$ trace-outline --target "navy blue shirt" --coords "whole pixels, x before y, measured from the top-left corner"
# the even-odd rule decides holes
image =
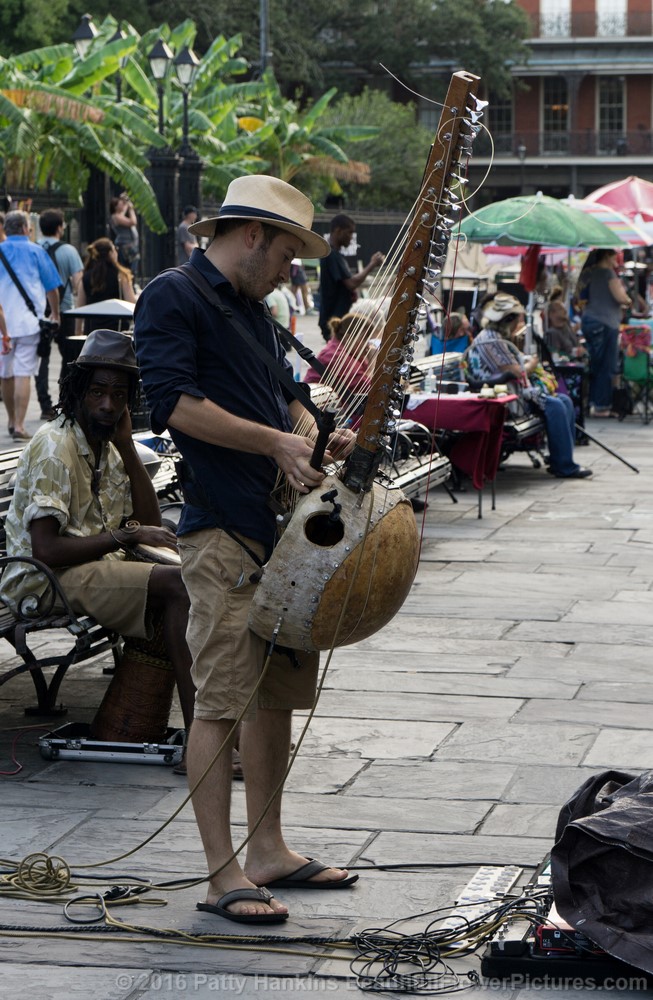
[[[249,350],[246,342],[216,307],[207,301],[180,269],[164,272],[149,283],[139,297],[135,313],[135,344],[154,432],[161,433],[182,394],[208,399],[239,417],[284,431],[293,429],[287,403],[292,400],[264,363]],[[269,552],[275,538],[275,515],[266,503],[279,471],[273,459],[202,442],[170,427],[170,435],[190,468],[192,476],[178,530],[179,535],[210,527],[225,527],[263,543]],[[237,295],[231,283],[204,256],[202,250],[194,249],[189,260],[209,281],[232,312],[281,364],[291,370],[262,304]]]

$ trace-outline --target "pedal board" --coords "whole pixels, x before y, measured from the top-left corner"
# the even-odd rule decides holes
[[[488,866],[480,867],[455,901],[455,908],[450,916],[441,922],[441,927],[461,932],[460,943],[465,943],[464,930],[467,925],[492,912],[505,901],[505,895],[511,891],[523,873],[523,868],[516,866]],[[460,910],[460,916],[456,914],[455,909]]]
[[[626,964],[606,953],[580,931],[570,926],[556,910],[553,898],[550,863],[547,857],[521,891],[520,901],[524,912],[536,913],[541,919],[535,923],[517,915],[501,925],[490,941],[481,959],[481,972],[484,977],[506,981],[512,986],[534,986],[586,988],[635,989],[650,989],[653,985],[653,978],[643,971]]]
[[[104,742],[89,737],[89,725],[84,723],[70,723],[39,737],[39,750],[42,757],[49,761],[70,760],[93,762],[133,763],[152,765],[157,764],[172,767],[181,762],[184,749],[184,731],[170,728],[166,732],[165,742],[159,743],[132,743]]]

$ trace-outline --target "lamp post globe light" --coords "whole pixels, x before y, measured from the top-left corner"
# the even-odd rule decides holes
[[[192,205],[197,207],[199,212],[201,205],[201,177],[203,166],[200,158],[193,148],[189,140],[188,106],[190,90],[196,75],[200,62],[193,50],[185,46],[177,55],[173,64],[177,78],[182,87],[183,109],[183,121],[182,142],[180,150],[182,161],[180,165],[179,190],[179,206]]]
[[[166,226],[166,233],[157,234],[148,229],[144,243],[144,273],[146,279],[153,277],[165,268],[173,266],[176,262],[176,230],[179,220],[179,181],[180,157],[167,145],[161,148],[151,148],[148,155],[149,159],[148,176]],[[169,67],[173,60],[173,53],[163,39],[159,38],[148,55],[152,75],[157,84],[158,104],[158,130],[160,135],[164,137],[164,85]]]
[[[84,59],[94,39],[99,33],[93,22],[91,14],[84,14],[81,18],[80,22],[73,35],[72,40],[80,59]]]
[[[182,87],[183,103],[183,136],[181,150],[182,155],[186,155],[187,150],[191,149],[188,138],[188,105],[189,91],[199,65],[199,60],[191,48],[184,47],[174,60],[174,67],[177,78]]]
[[[159,134],[164,136],[164,82],[167,74],[168,68],[173,59],[173,53],[163,39],[159,38],[154,46],[148,55],[148,59],[153,77],[157,83],[158,103],[158,120]]]

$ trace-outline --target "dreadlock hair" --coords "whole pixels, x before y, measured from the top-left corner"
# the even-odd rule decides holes
[[[55,407],[58,414],[63,414],[71,424],[75,421],[77,408],[88,392],[96,367],[101,369],[102,365],[87,367],[72,363],[67,366],[59,381],[59,400]],[[139,383],[135,374],[124,373],[128,380],[128,409],[133,407]]]

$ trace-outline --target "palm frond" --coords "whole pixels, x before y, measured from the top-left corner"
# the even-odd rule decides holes
[[[368,163],[350,160],[345,163],[322,156],[320,157],[309,157],[304,161],[303,169],[312,174],[322,176],[334,176],[337,180],[349,183],[368,184],[371,179],[371,169]]]
[[[99,108],[89,103],[78,100],[74,97],[41,86],[33,89],[27,89],[5,90],[2,94],[18,108],[30,108],[48,116],[63,120],[68,119],[80,121],[88,121],[98,124],[104,119],[104,112]]]

